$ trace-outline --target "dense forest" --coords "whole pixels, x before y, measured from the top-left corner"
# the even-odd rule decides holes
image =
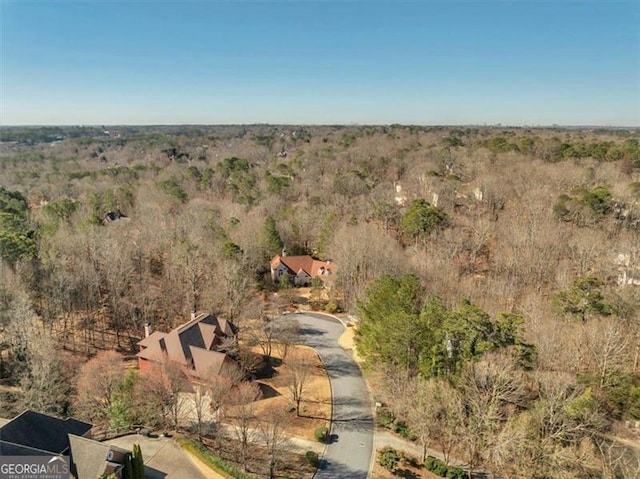
[[[8,411],[26,406],[61,415],[72,411],[75,377],[82,363],[103,349],[132,355],[146,322],[163,331],[182,322],[191,310],[207,310],[241,325],[263,314],[268,293],[288,285],[271,284],[268,261],[285,247],[289,254],[307,254],[336,263],[336,276],[314,306],[343,313],[357,324],[356,345],[377,398],[384,403],[385,423],[407,428],[416,440],[470,466],[507,477],[530,478],[638,477],[640,468],[632,452],[640,433],[640,130],[385,126],[256,126],[0,128],[0,370],[3,386],[0,406]]]

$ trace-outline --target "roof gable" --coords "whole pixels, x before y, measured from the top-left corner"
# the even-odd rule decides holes
[[[141,358],[156,361],[161,361],[164,357],[165,352],[162,345],[163,345],[165,341],[163,337],[161,340],[149,344],[149,346],[143,349],[136,355]]]
[[[201,335],[203,339],[205,349],[209,349],[216,343],[218,338],[216,334],[216,326],[202,322],[200,322],[198,326]]]
[[[174,330],[169,333],[165,335],[164,339],[166,346],[166,354],[170,360],[178,362],[184,365],[188,364],[187,363],[187,358],[185,357],[184,350],[182,345],[180,336],[177,330]]]
[[[191,353],[193,358],[193,362],[196,375],[202,377],[209,374],[219,375],[224,364],[228,360],[228,356],[224,353],[204,349],[195,347],[191,347]]]
[[[147,337],[138,342],[137,344],[142,347],[148,347],[157,342],[167,334],[162,332],[156,331],[154,331]]]

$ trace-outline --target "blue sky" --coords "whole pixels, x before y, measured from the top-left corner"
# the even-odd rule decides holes
[[[226,123],[419,124],[640,125],[640,2],[579,2],[563,0],[552,2],[365,2],[271,2],[207,1],[195,2],[1,1],[1,124],[222,124]]]

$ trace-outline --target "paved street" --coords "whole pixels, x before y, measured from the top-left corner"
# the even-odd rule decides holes
[[[338,345],[337,341],[346,328],[338,321],[325,315],[309,313],[297,313],[290,315],[299,321],[304,343],[316,350],[326,367],[330,379],[333,398],[333,408],[330,444],[326,448],[321,468],[316,475],[317,479],[337,478],[366,479],[370,470],[373,449],[374,423],[370,395],[360,370],[349,354]]]

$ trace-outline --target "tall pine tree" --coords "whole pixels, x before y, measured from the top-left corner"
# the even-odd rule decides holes
[[[266,218],[261,232],[260,243],[263,254],[265,260],[270,260],[275,255],[280,253],[283,246],[283,242],[278,231],[276,223],[274,219],[270,214]]]

